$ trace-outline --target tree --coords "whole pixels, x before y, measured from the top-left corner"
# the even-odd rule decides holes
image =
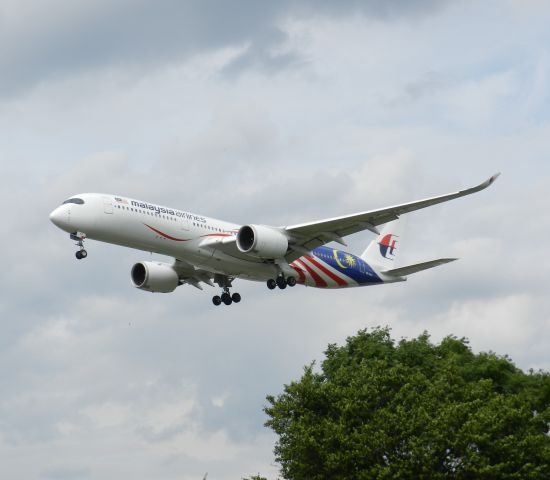
[[[377,328],[370,332],[363,330],[347,340],[345,346],[329,345],[319,373],[313,364],[307,366],[301,379],[285,386],[282,395],[266,397],[269,403],[265,410],[269,418],[266,424],[280,436],[274,450],[284,479],[300,480],[343,479],[446,478],[525,479],[550,478],[550,377],[548,373],[531,371],[527,374],[515,367],[509,358],[490,353],[474,354],[465,339],[446,337],[438,346],[431,343],[427,332],[412,340],[393,341],[388,328]]]

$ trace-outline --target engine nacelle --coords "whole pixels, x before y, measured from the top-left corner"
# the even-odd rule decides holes
[[[168,293],[174,291],[179,284],[179,276],[172,266],[168,264],[159,262],[149,262],[145,261],[134,264],[131,270],[131,277],[133,285],[137,288],[151,292],[157,292]]]
[[[259,258],[268,259],[282,258],[286,254],[288,247],[288,239],[284,233],[272,227],[261,225],[245,225],[240,228],[238,232],[236,241],[239,251]]]

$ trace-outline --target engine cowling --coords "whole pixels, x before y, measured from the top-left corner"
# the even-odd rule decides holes
[[[288,239],[283,232],[272,227],[261,225],[245,225],[239,229],[236,240],[239,251],[259,258],[270,259],[281,258],[286,254],[288,247]]]
[[[179,284],[179,276],[172,266],[168,264],[159,262],[151,262],[143,261],[135,264],[131,270],[131,277],[133,285],[137,288],[151,292],[155,292],[168,293],[174,291]]]

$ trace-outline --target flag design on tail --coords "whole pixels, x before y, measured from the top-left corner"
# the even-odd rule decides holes
[[[394,251],[396,250],[397,239],[396,241],[397,235],[390,233],[383,236],[381,240],[378,242],[380,253],[384,258],[392,260],[395,255]]]
[[[398,219],[388,223],[384,227],[377,238],[372,240],[361,256],[361,258],[373,267],[382,267],[383,269],[394,268],[396,262],[393,262],[397,257],[402,245],[404,225],[402,220]]]

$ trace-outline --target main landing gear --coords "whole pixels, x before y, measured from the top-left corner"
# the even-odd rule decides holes
[[[269,279],[267,282],[267,287],[271,290],[276,289],[274,288],[279,287],[280,289],[284,289],[288,286],[291,287],[295,286],[297,282],[295,277],[290,277],[286,278],[282,275],[278,275],[277,279]]]
[[[77,232],[69,234],[71,239],[77,241],[76,245],[80,248],[79,249],[75,254],[76,258],[79,260],[83,259],[87,257],[87,252],[84,248],[84,244],[83,244],[85,237],[86,239],[85,235]]]
[[[212,299],[213,304],[217,306],[223,303],[228,306],[234,303],[239,303],[241,300],[241,296],[239,293],[235,293],[231,294],[230,289],[233,279],[234,278],[219,274],[216,274],[214,278],[214,282],[218,284],[222,289],[222,294],[214,296]]]
[[[235,293],[231,294],[228,287],[224,287],[223,292],[221,296],[215,295],[212,299],[213,304],[217,306],[221,304],[222,302],[226,305],[230,305],[233,303],[239,303],[241,300],[241,296],[239,293]]]

